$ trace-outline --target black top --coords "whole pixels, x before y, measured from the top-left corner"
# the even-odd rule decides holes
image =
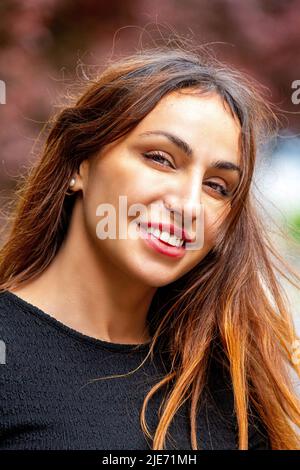
[[[144,435],[139,423],[139,415],[146,392],[166,373],[165,363],[159,350],[155,350],[154,361],[149,358],[138,371],[125,377],[93,381],[98,378],[115,374],[124,374],[138,367],[149,350],[150,343],[136,345],[112,343],[90,337],[72,329],[10,291],[1,291],[0,296],[0,449],[91,449],[112,450],[151,449],[151,443]],[[237,449],[237,427],[234,419],[232,390],[220,366],[212,361],[205,395],[202,399],[197,421],[198,449]],[[187,401],[176,415],[170,427],[165,449],[191,450]],[[270,449],[270,441],[256,414],[249,424],[249,449]],[[162,390],[150,400],[146,414],[146,419],[151,432],[155,430],[158,420],[158,410],[163,394]]]

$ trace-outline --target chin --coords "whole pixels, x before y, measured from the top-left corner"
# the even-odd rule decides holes
[[[156,288],[164,286],[173,282],[182,276],[183,274],[178,272],[178,269],[176,270],[175,266],[163,266],[163,262],[162,264],[148,262],[144,260],[144,262],[138,263],[131,269],[132,275],[145,285]]]

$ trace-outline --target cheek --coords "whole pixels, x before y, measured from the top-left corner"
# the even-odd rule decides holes
[[[105,179],[102,174],[98,179],[94,177],[85,188],[85,192],[82,203],[83,214],[85,225],[89,233],[92,238],[97,238],[97,231],[104,230],[106,233],[108,230],[116,236],[121,232],[128,230],[128,219],[135,219],[141,215],[138,209],[135,213],[128,214],[130,207],[135,209],[134,205],[142,204],[146,208],[148,187],[145,188],[142,179],[129,177],[126,173],[121,176],[118,172],[118,178]],[[102,244],[104,240],[99,240]]]
[[[210,250],[214,247],[216,240],[216,236],[219,232],[221,223],[227,215],[230,210],[230,207],[225,210],[223,205],[221,209],[220,206],[206,204],[204,207],[204,238],[202,247],[199,249],[192,250],[187,254],[186,263],[182,273],[183,274],[190,270],[203,260]]]
[[[205,207],[204,218],[204,245],[209,245],[210,248],[214,245],[216,236],[219,233],[220,227],[222,223],[228,215],[230,211],[230,206],[227,205],[226,207],[223,206],[218,208],[209,206]]]
[[[82,208],[84,223],[90,237],[98,242],[102,242],[97,235],[97,229],[99,232],[99,224],[103,221],[110,219],[111,220],[114,214],[114,210],[116,207],[116,202],[106,181],[105,178],[95,178],[90,179],[88,185],[86,185],[82,202]],[[107,226],[104,230],[108,230]]]

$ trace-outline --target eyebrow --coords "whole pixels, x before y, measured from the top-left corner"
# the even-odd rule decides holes
[[[191,158],[193,155],[193,150],[189,144],[178,136],[166,131],[158,130],[156,131],[146,131],[139,135],[139,137],[147,136],[152,135],[160,135],[166,137],[170,142],[174,144],[186,155]],[[233,171],[238,172],[241,176],[242,171],[240,166],[237,165],[232,162],[223,160],[216,160],[210,164],[210,168],[217,168],[217,169]]]

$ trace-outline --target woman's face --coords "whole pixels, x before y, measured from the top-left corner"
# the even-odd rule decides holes
[[[230,195],[238,184],[240,173],[233,165],[239,166],[239,148],[240,126],[223,104],[218,94],[202,95],[191,94],[191,89],[184,92],[173,92],[163,98],[156,106],[129,134],[106,146],[95,156],[82,162],[74,189],[81,189],[82,193],[75,203],[79,204],[86,236],[93,240],[92,244],[96,257],[114,265],[129,276],[148,286],[160,287],[178,279],[200,262],[214,245],[214,239],[221,222],[230,210]],[[195,249],[181,249],[183,256],[170,256],[160,249],[162,242],[152,244],[141,236],[133,236],[134,230],[139,230],[135,222],[139,216],[142,223],[170,222],[181,229],[183,220],[188,220],[190,224],[184,226],[192,237],[196,235],[196,218],[202,213],[197,208],[202,212],[204,243]],[[99,224],[101,220],[109,223],[104,230],[116,228],[115,238],[99,238]],[[193,153],[188,155],[175,143],[174,138],[168,138],[159,132],[168,133],[187,143]],[[147,213],[128,213],[129,207],[135,204],[141,205],[147,209]],[[105,203],[114,208],[115,214],[99,211],[98,206]],[[120,209],[120,196],[125,196],[127,213]],[[169,211],[167,207],[172,208],[182,215],[181,219]],[[123,239],[119,237],[120,225],[124,231]],[[178,227],[178,219],[182,223]]]

